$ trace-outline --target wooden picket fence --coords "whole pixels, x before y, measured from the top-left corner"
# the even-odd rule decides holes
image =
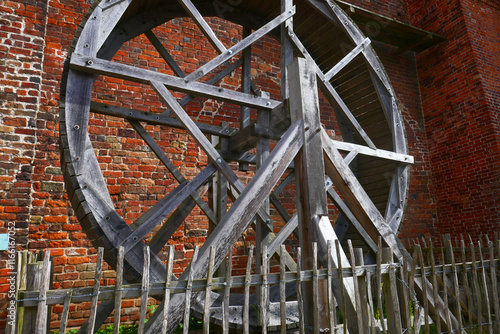
[[[498,282],[500,277],[500,241],[496,235],[493,241],[485,237],[482,242],[444,240],[442,246],[436,247],[428,240],[413,241],[408,250],[413,259],[412,264],[393,262],[391,250],[379,248],[376,265],[363,265],[363,250],[348,247],[352,267],[334,269],[330,263],[319,269],[315,251],[312,270],[303,270],[299,260],[296,272],[285,271],[284,261],[271,273],[268,258],[262,257],[262,273],[252,273],[253,247],[249,249],[248,263],[245,276],[214,277],[212,265],[207,268],[207,279],[172,280],[173,251],[170,247],[165,282],[149,283],[149,261],[145,260],[143,282],[135,284],[123,284],[123,253],[119,253],[116,286],[100,286],[104,251],[99,248],[93,288],[49,289],[50,275],[50,255],[47,251],[42,261],[37,261],[33,255],[21,252],[18,264],[17,319],[15,325],[7,327],[9,333],[51,333],[49,320],[51,305],[63,305],[59,333],[65,333],[71,304],[91,302],[90,315],[81,333],[93,333],[100,324],[95,324],[99,302],[114,300],[115,314],[120,314],[122,301],[128,299],[141,299],[138,332],[144,333],[149,297],[168,301],[173,294],[185,293],[184,322],[183,333],[189,333],[189,319],[194,315],[203,321],[203,333],[216,332],[228,333],[231,326],[233,332],[249,333],[253,332],[348,333],[348,318],[341,315],[345,313],[345,302],[334,298],[333,290],[339,281],[344,297],[343,280],[353,280],[358,311],[355,317],[360,333],[500,333],[500,311]],[[318,298],[314,298],[314,315],[311,323],[307,323],[302,295],[312,291],[313,296],[324,296],[326,307],[322,307]],[[423,276],[430,282],[429,289],[423,289],[423,296],[417,296],[414,279]],[[296,283],[295,301],[287,301],[287,284]],[[228,306],[232,293],[242,296],[241,306]],[[444,303],[436,303],[436,312],[442,312],[445,317],[434,317],[431,304],[439,299]],[[211,292],[220,292],[220,304],[210,303]],[[163,316],[162,333],[168,326],[169,316]],[[120,324],[120,317],[114,317],[115,334]],[[231,272],[231,255],[229,255],[227,272]],[[145,259],[149,259],[149,249],[145,247]],[[338,243],[328,248],[339,247]],[[196,250],[192,260],[196,261]]]

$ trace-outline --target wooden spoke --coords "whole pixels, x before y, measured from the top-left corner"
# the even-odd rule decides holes
[[[331,140],[332,145],[341,151],[356,152],[363,155],[370,156],[390,161],[399,162],[405,164],[413,164],[414,160],[413,156],[397,153],[390,151],[379,149],[374,149],[364,146],[346,142]]]
[[[242,93],[225,89],[202,83],[194,82],[186,82],[186,80],[165,74],[100,59],[77,54],[73,54],[71,61],[72,68],[95,74],[106,75],[136,82],[147,83],[154,81],[160,82],[168,87],[184,93],[210,98],[261,109],[267,109],[271,110],[279,104],[277,101],[261,98],[256,96],[252,97]]]
[[[145,130],[139,122],[134,121],[130,121],[130,123],[136,131],[143,139],[157,156],[160,160],[167,168],[172,174],[177,181],[181,184],[185,183],[186,181],[185,177],[184,177],[155,141]],[[215,221],[216,219],[214,212],[210,209],[206,203],[194,192],[190,194],[190,195],[204,212],[211,221]]]
[[[371,43],[371,42],[368,37],[362,41],[364,42],[359,44],[350,52],[338,63],[330,70],[326,73],[325,72],[324,78],[328,81],[329,81],[337,74],[349,63]]]
[[[324,75],[317,65],[315,65],[316,73],[319,79],[319,86],[320,88],[326,96],[330,103],[343,113],[343,114],[349,121],[351,125],[355,128],[359,135],[363,138],[367,145],[373,149],[377,149],[373,143],[347,106],[334,88],[329,81],[325,79]],[[294,32],[289,30],[289,36],[296,50],[301,53],[304,58],[314,61],[313,59]]]
[[[156,204],[146,213],[134,222],[135,229],[128,238],[124,240],[121,244],[124,248],[126,253],[129,250],[144,238],[154,227],[158,225],[180,204],[189,196],[205,183],[212,175],[216,169],[214,165],[210,164],[190,182],[183,183],[177,187],[165,197]]]
[[[160,55],[170,67],[177,76],[183,78],[186,76],[184,72],[178,65],[174,59],[170,54],[165,48],[161,42],[154,33],[150,30],[149,30],[145,32],[146,36],[158,52]]]
[[[200,29],[207,38],[212,45],[219,53],[223,53],[227,51],[226,47],[222,43],[216,36],[215,34],[198,10],[190,0],[178,0],[179,2],[184,8],[188,13],[190,17],[194,20]]]
[[[295,14],[295,7],[292,7],[289,11],[281,14],[277,17],[250,35],[232,47],[226,52],[220,55],[198,69],[186,77],[187,80],[197,80],[202,77],[209,73],[216,68],[242,51],[260,39]]]

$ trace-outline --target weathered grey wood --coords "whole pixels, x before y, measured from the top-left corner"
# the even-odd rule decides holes
[[[336,302],[334,298],[333,291],[332,270],[333,272],[333,241],[329,239],[327,246],[327,252],[328,256],[327,265],[328,276],[327,280],[328,298],[329,327],[331,333],[335,332],[337,328],[336,306]]]
[[[367,292],[367,286],[366,275],[358,275],[358,270],[353,268],[353,273],[354,279],[355,281],[357,276],[358,283],[358,291],[360,298],[360,304],[357,304],[357,308],[359,313],[361,313],[363,321],[361,328],[363,328],[363,332],[368,334],[370,330],[370,321],[366,321],[370,318],[368,301]],[[355,259],[350,261],[357,263],[356,267],[361,268],[365,265],[364,263],[363,248],[355,248],[354,251]]]
[[[176,180],[181,184],[187,181],[177,168],[168,157],[157,143],[146,131],[139,122],[135,121],[130,121],[130,123],[134,129],[135,129],[156,155],[160,160],[167,168],[173,175]],[[189,195],[196,201],[197,204],[212,222],[215,221],[216,218],[214,213],[196,192],[194,192]],[[136,224],[136,222],[133,223],[140,226],[140,223]]]
[[[282,243],[294,232],[298,225],[298,216],[294,215],[280,231],[274,238],[269,244],[268,242],[268,256],[272,256],[279,248]]]
[[[473,279],[472,283],[473,287],[475,303],[476,307],[476,314],[478,323],[480,330],[482,330],[483,318],[483,308],[482,310],[483,303],[478,277],[477,271],[476,256],[474,245],[471,239],[470,241],[470,253],[472,265],[472,275]]]
[[[389,274],[383,277],[383,288],[386,302],[387,316],[387,327],[389,333],[402,333],[401,317],[400,312],[399,305],[399,301],[396,284],[395,269],[393,263],[393,256],[391,248],[383,248],[382,253],[382,261],[390,263]]]
[[[174,248],[171,244],[168,248],[168,253],[166,271],[165,282],[164,303],[164,307],[162,311],[162,321],[161,334],[166,334],[167,333],[169,317],[169,308],[171,288],[172,276],[174,260]]]
[[[403,266],[399,268],[399,272],[401,280],[398,283],[398,294],[401,298],[400,299],[400,308],[402,312],[402,325],[403,331],[408,330],[406,331],[411,331],[411,323],[410,304],[409,293],[407,284],[408,280],[408,254],[404,252]]]
[[[260,299],[261,331],[263,334],[267,334],[268,318],[268,300],[267,296],[268,290],[268,286],[267,275],[269,271],[269,265],[266,246],[264,244],[263,249],[261,256],[262,256],[261,269],[260,271],[262,276],[262,284],[260,287]]]
[[[287,33],[288,29],[293,30],[293,17],[286,20],[281,26],[281,96],[283,101],[289,98],[289,91],[287,69],[288,65],[292,62],[294,57],[293,52],[293,48],[288,38]],[[293,0],[281,0],[281,6],[280,4],[281,13],[285,13],[289,11],[293,8]]]
[[[195,249],[192,257],[191,264],[188,268],[185,269],[185,273],[187,270],[187,281],[186,292],[183,297],[185,298],[184,306],[183,329],[183,334],[189,334],[189,322],[190,316],[191,300],[192,290],[194,275],[194,271],[193,269],[198,259],[199,250],[199,246],[195,246]]]
[[[180,204],[189,196],[209,180],[209,179],[216,170],[214,164],[209,164],[205,169],[198,174],[192,181],[186,181],[177,187],[168,195],[163,198],[136,221],[136,228],[120,245],[124,247],[126,253],[133,247],[139,243],[145,236],[149,234],[154,227],[158,225]]]
[[[97,255],[95,273],[94,283],[92,295],[92,299],[87,329],[87,334],[93,334],[95,326],[96,321],[97,309],[98,302],[100,289],[100,282],[102,274],[102,268],[104,252],[104,248],[100,247],[99,246]]]
[[[280,282],[279,287],[280,285],[280,307],[281,329],[281,333],[286,334],[287,330],[287,321],[286,298],[286,280],[285,273],[286,267],[284,259],[285,257],[286,246],[281,244],[280,251],[281,254],[280,259]]]
[[[334,203],[339,210],[349,221],[352,225],[358,232],[367,245],[375,252],[377,251],[377,246],[375,243],[365,230],[363,226],[359,222],[352,212],[342,199],[332,187],[333,183],[328,177],[327,184],[327,193],[329,197]]]
[[[384,320],[382,301],[382,272],[381,268],[382,264],[382,240],[380,236],[378,239],[377,262],[376,280],[377,298],[378,311],[382,328],[382,332],[385,334],[387,333],[387,327],[385,319]],[[412,275],[412,280],[410,283],[410,291],[412,291],[413,286],[412,286],[414,275]]]
[[[205,20],[194,4],[189,0],[178,0],[178,1],[188,13],[189,15],[195,22],[213,47],[221,54],[227,51],[226,47],[224,45],[217,37],[214,32]]]
[[[341,253],[342,255],[342,249],[338,240],[335,240],[335,248],[337,257],[337,261],[339,272],[340,289],[341,291],[339,298],[336,300],[340,300],[342,305],[342,314],[345,315],[347,314],[346,296],[345,289],[343,273],[343,267]],[[347,334],[349,325],[351,320],[348,317],[344,316],[343,331],[344,334]],[[332,254],[332,259],[334,259],[334,254]]]
[[[452,267],[453,285],[454,289],[455,305],[456,309],[455,310],[455,316],[458,322],[458,330],[460,334],[463,329],[462,319],[461,306],[460,302],[461,298],[459,283],[456,265],[454,253],[451,242],[451,240],[447,240],[446,245],[445,245],[448,250],[451,262]]]
[[[102,14],[103,17],[100,23],[99,30],[98,34],[93,36],[94,40],[97,42],[95,47],[96,51],[99,50],[106,41],[112,31],[115,27],[119,21],[121,17],[128,7],[133,0],[114,0],[112,1],[102,1],[99,3],[99,7],[102,8],[103,13]],[[93,17],[96,11],[93,11],[91,19]]]
[[[440,308],[440,304],[436,302],[439,300],[438,299],[439,289],[437,277],[437,273],[435,264],[434,249],[432,241],[431,241],[429,245],[429,251],[431,268],[432,274],[433,296],[434,301],[437,306],[436,310],[438,314],[442,312]],[[441,332],[441,320],[438,316],[435,320],[436,327],[438,332]]]
[[[298,151],[302,144],[301,135],[301,124],[300,122],[293,125],[287,132],[271,153],[266,163],[266,167],[257,171],[254,177],[243,191],[238,199],[231,207],[228,212],[210,235],[201,249],[198,263],[189,269],[195,272],[195,277],[200,277],[206,273],[201,269],[206,267],[208,259],[208,247],[212,246],[216,247],[216,258],[215,263],[216,267],[220,264],[227,253],[228,249],[228,245],[232,245],[246,228],[250,225],[264,198],[268,196],[274,186],[278,181]],[[176,306],[171,309],[171,315],[169,323],[169,328],[174,328],[179,320],[178,313],[183,307],[182,297],[173,296],[170,303]],[[158,310],[148,322],[148,333],[154,333],[158,321],[156,316]],[[159,310],[163,308],[163,304],[160,304]]]
[[[223,302],[223,314],[224,312],[223,321],[223,334],[229,334],[229,318],[230,298],[232,283],[232,247],[230,247],[228,254],[226,270],[225,284]]]
[[[341,111],[346,118],[359,134],[367,144],[367,145],[373,149],[377,149],[373,143],[347,106],[333,86],[328,81],[324,79],[324,75],[320,68],[315,64],[316,75],[318,76],[319,80],[319,86],[322,91],[325,95],[331,105],[337,108],[337,110]],[[313,59],[296,35],[291,31],[289,29],[288,33],[291,40],[294,44],[295,49],[304,57],[309,60],[313,61]]]
[[[493,299],[493,303],[495,316],[494,329],[496,332],[500,332],[500,305],[498,293],[495,292],[499,291],[498,289],[498,284],[497,280],[496,267],[494,266],[492,261],[495,259],[495,255],[493,242],[488,239],[488,244],[490,263],[490,274],[491,288]]]
[[[482,244],[480,240],[478,242],[478,247],[480,266],[482,268],[481,272],[482,282],[484,294],[484,301],[486,308],[487,323],[488,333],[493,334],[493,325],[491,311],[490,299],[488,289],[487,277],[486,272],[486,268],[484,264],[484,260],[482,250]],[[459,322],[460,328],[461,330],[461,322]],[[492,294],[498,293],[493,291]],[[458,285],[458,280],[456,281],[457,285]],[[453,257],[453,251],[451,254]],[[452,261],[454,261],[453,258],[452,256]],[[458,290],[458,286],[456,289]],[[460,306],[457,307],[460,308]]]
[[[394,152],[380,149],[375,149],[361,145],[345,142],[335,140],[331,139],[332,143],[338,150],[352,152],[356,152],[363,155],[370,156],[390,161],[398,162],[406,164],[414,164],[414,157],[409,155]]]
[[[247,260],[247,264],[246,269],[245,276],[244,297],[243,316],[242,322],[243,326],[243,334],[250,334],[249,317],[249,306],[250,308],[249,302],[250,292],[251,272],[254,250],[254,245],[251,245],[250,248]]]
[[[314,63],[298,57],[287,67],[290,93],[290,106],[292,122],[303,120],[303,146],[295,161],[296,185],[297,195],[299,243],[302,249],[304,258],[312,258],[311,244],[315,240],[310,226],[315,216],[324,216],[328,214],[324,174],[323,155],[321,149],[321,138],[320,134],[321,126],[318,97],[315,72],[313,70]],[[314,311],[316,308],[311,288],[304,289],[305,315],[304,321],[310,324],[314,322]],[[321,314],[321,319],[325,320],[326,313]],[[327,306],[325,302],[323,310],[326,312]],[[311,269],[310,265],[303,269]]]
[[[358,55],[368,46],[371,42],[369,38],[366,38],[352,50],[340,61],[331,69],[326,73],[325,74],[325,79],[329,81],[338,73]]]
[[[356,316],[358,327],[358,333],[362,334],[366,332],[363,330],[365,330],[363,322],[363,317],[366,315],[362,313],[361,302],[361,296],[360,291],[359,282],[356,276],[357,276],[356,256],[355,255],[351,240],[348,240],[348,247],[351,258],[350,260],[351,266],[353,273],[353,278],[356,307],[357,309]]]
[[[172,89],[189,94],[228,102],[247,106],[255,108],[269,109],[270,110],[279,105],[278,101],[269,100],[222,88],[199,82],[191,82],[186,78],[180,78],[169,75],[135,67],[74,53],[71,58],[71,68],[89,73],[109,76],[142,83],[148,83],[152,81],[160,82]]]
[[[207,272],[207,282],[205,292],[204,310],[203,317],[203,333],[208,334],[210,327],[210,308],[211,302],[212,282],[214,270],[215,249],[212,246],[210,249],[210,257]]]
[[[47,290],[50,289],[50,269],[51,265],[50,256],[50,251],[45,251],[44,256],[41,275],[40,279],[38,299],[38,306],[36,316],[35,327],[35,331],[32,333],[40,334],[44,334],[47,329],[47,321],[48,309],[46,301],[47,294]]]
[[[34,263],[28,263],[27,267],[26,284],[26,291],[29,291],[39,290],[40,284],[43,268],[43,262],[38,262]],[[37,311],[39,292],[37,291],[33,297],[37,300],[32,307],[24,306],[24,316],[22,322],[23,324],[22,329],[24,334],[29,334],[36,333],[36,323]]]
[[[118,249],[117,261],[116,270],[115,295],[114,308],[114,328],[113,330],[114,334],[119,334],[120,322],[121,314],[122,292],[123,281],[124,269],[124,248],[120,246]]]
[[[252,50],[251,45],[243,51],[241,59],[243,60],[241,74],[241,90],[243,93],[250,94],[251,92],[251,66]],[[243,106],[240,109],[240,130],[244,129],[250,125],[250,108]],[[247,27],[243,27],[242,36],[244,38],[248,37],[251,33],[251,29]],[[248,164],[244,163],[239,163],[239,171],[248,171]]]
[[[173,71],[177,76],[182,78],[186,76],[184,72],[178,65],[170,54],[165,48],[161,42],[157,37],[151,30],[147,30],[144,34],[155,48],[163,59],[164,59]]]
[[[144,327],[146,319],[146,314],[148,306],[149,281],[150,259],[150,250],[147,245],[144,249],[144,264],[142,276],[141,289],[141,294],[140,311],[138,329],[138,334],[144,334]]]
[[[167,115],[152,113],[128,108],[120,107],[93,101],[90,104],[90,111],[95,113],[117,117],[121,117],[131,121],[143,122],[154,125],[161,125],[176,128],[183,128],[183,125],[177,120]],[[227,127],[223,128],[219,126],[204,123],[196,122],[196,124],[203,133],[221,136],[232,136],[239,131],[236,129]]]
[[[443,286],[444,284],[443,292],[444,310],[446,323],[449,328],[452,328],[451,319],[451,312],[449,308],[448,297],[448,292],[446,272],[447,271],[443,270],[442,274]],[[444,252],[444,248],[441,248],[441,257],[443,265],[443,269],[446,262],[445,253]]]
[[[305,332],[304,310],[302,288],[303,275],[302,266],[302,252],[301,247],[298,247],[297,250],[297,299],[298,303],[299,323],[299,332],[300,334],[304,334]]]
[[[244,39],[226,51],[210,61],[187,76],[186,75],[186,80],[197,80],[209,73],[214,69],[233,57],[240,52],[270,32],[286,20],[295,14],[295,7],[287,12],[280,15],[266,24]]]
[[[467,298],[467,308],[468,326],[473,326],[473,311],[474,307],[473,303],[473,299],[470,286],[469,287],[469,282],[470,282],[468,273],[465,267],[467,260],[465,242],[463,237],[460,242],[461,252],[462,270],[463,270],[462,279],[464,286],[465,293]]]
[[[313,297],[312,295],[313,304],[312,302],[313,310],[313,330],[314,334],[319,334],[320,332],[321,326],[320,313],[323,306],[321,303],[321,299],[319,296],[320,292],[318,272],[318,250],[317,243],[313,242],[312,247],[312,270],[313,278],[312,291]]]
[[[72,292],[72,291],[67,294],[67,295],[64,302],[63,308],[63,312],[62,312],[60,321],[61,321],[59,329],[59,333],[65,333],[68,320],[69,311],[71,302]]]
[[[429,292],[425,287],[422,292],[423,296],[424,320],[425,332],[427,334],[431,333],[430,332],[429,321],[429,305],[427,297]],[[425,263],[421,246],[417,244],[417,249],[419,256],[422,275],[425,279],[425,273],[424,269],[425,267]]]

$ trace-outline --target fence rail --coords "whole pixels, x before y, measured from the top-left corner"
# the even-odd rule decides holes
[[[150,297],[168,300],[172,294],[187,294],[183,319],[188,320],[193,315],[203,320],[204,332],[208,333],[211,327],[227,332],[231,326],[238,332],[324,332],[347,333],[347,322],[354,318],[345,316],[345,300],[335,300],[332,290],[340,288],[344,297],[344,281],[352,281],[355,294],[359,333],[500,333],[500,311],[498,282],[500,275],[500,242],[497,238],[494,243],[486,239],[486,245],[458,240],[458,246],[447,240],[443,247],[436,248],[429,242],[424,247],[416,243],[410,251],[414,260],[403,263],[393,263],[391,251],[380,247],[376,265],[364,265],[362,249],[349,249],[351,267],[333,269],[331,262],[324,268],[318,269],[316,255],[311,270],[301,270],[301,262],[296,272],[285,272],[283,262],[277,272],[270,273],[269,261],[262,261],[266,265],[260,274],[252,273],[253,248],[250,249],[246,274],[241,276],[213,277],[212,269],[207,270],[207,278],[182,281],[172,279],[173,256],[169,257],[165,282],[149,282],[147,260],[144,269],[144,282],[133,284],[122,284],[120,273],[123,269],[123,256],[119,257],[117,283],[113,286],[100,286],[103,251],[99,250],[93,287],[49,290],[50,254],[46,252],[43,262],[27,263],[30,256],[19,253],[18,273],[23,281],[18,283],[17,300],[17,323],[8,328],[9,333],[50,333],[50,310],[53,305],[62,305],[59,333],[66,332],[70,304],[91,303],[89,319],[83,328],[89,333],[101,324],[96,323],[97,304],[106,301],[114,301],[116,314],[120,314],[121,301],[129,299],[140,299],[138,333],[143,333]],[[302,297],[306,289],[312,289],[313,294],[325,298],[314,298],[314,323],[304,323],[304,307]],[[418,276],[430,282],[419,296],[415,290],[415,280]],[[240,302],[229,307],[230,296],[239,296]],[[219,302],[209,298],[212,292],[219,293]],[[114,328],[120,327],[120,317],[114,317]],[[189,330],[189,321],[185,321],[184,334]],[[170,318],[166,316],[163,325],[165,330]],[[149,257],[149,249],[145,248],[145,258]]]

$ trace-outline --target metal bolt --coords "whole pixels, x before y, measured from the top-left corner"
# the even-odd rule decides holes
[[[136,237],[135,235],[133,238],[133,241],[137,241],[138,239],[137,235]]]
[[[129,112],[129,115],[132,116],[134,114],[131,112]]]
[[[219,157],[217,160],[217,163],[221,163],[222,161],[221,157],[220,159]]]
[[[92,60],[88,60],[87,63],[87,65],[91,66],[92,64],[93,66],[93,61]]]
[[[108,221],[111,219],[109,218],[111,217],[107,216],[104,218]]]
[[[271,104],[271,102],[269,100],[266,104],[266,106],[270,106]]]
[[[159,120],[160,117],[158,116],[156,116],[156,120]]]
[[[234,52],[232,50],[228,50],[228,54],[230,55]]]
[[[88,185],[84,185],[84,187],[82,188],[87,189],[88,187]]]
[[[90,47],[90,43],[89,45],[88,43],[84,45],[85,48],[89,48]]]
[[[79,130],[80,128],[80,126],[79,125],[75,125],[74,128],[75,130]]]
[[[75,161],[80,161],[80,159],[81,158],[77,157],[76,156]]]

